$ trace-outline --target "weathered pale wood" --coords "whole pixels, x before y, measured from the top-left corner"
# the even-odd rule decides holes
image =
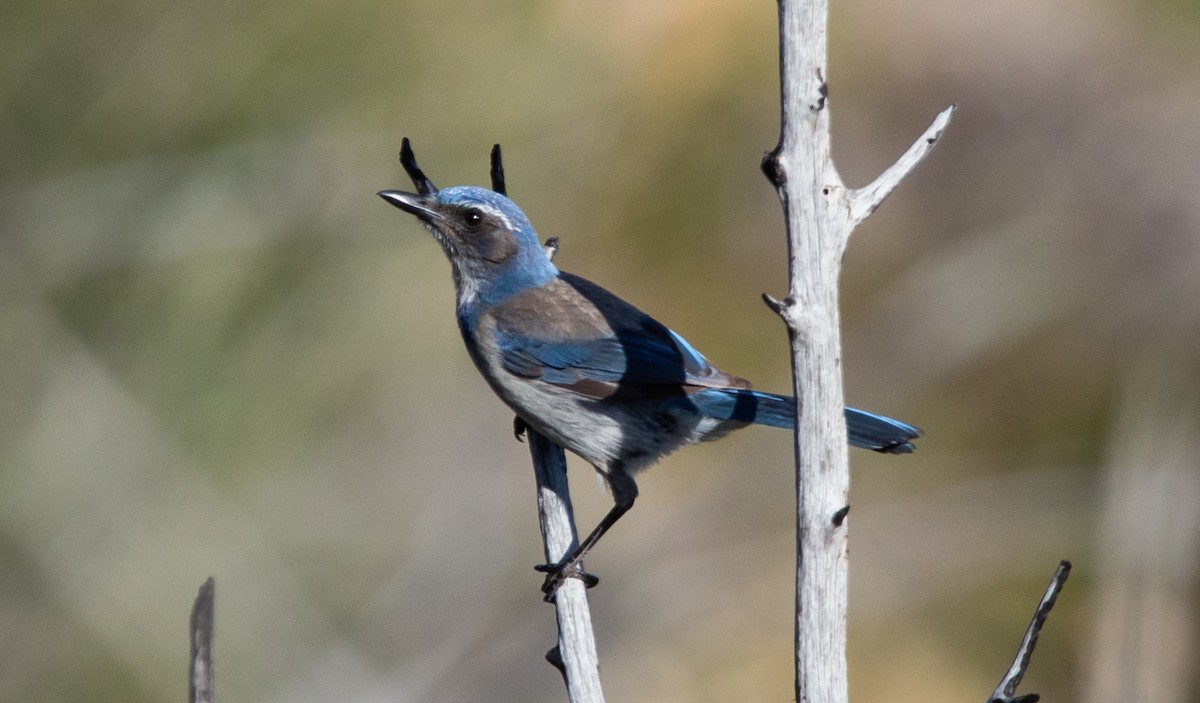
[[[956,106],[951,105],[937,115],[930,125],[918,140],[914,142],[904,154],[869,185],[852,191],[849,195],[850,205],[850,218],[854,224],[860,223],[868,217],[909,173],[923,160],[931,149],[936,145],[956,110]]]
[[[764,158],[763,169],[777,189],[785,212],[789,253],[789,292],[785,301],[766,300],[786,322],[791,342],[797,414],[795,442],[797,506],[796,622],[795,634],[797,702],[844,703],[848,700],[846,656],[848,462],[841,363],[838,282],[842,257],[852,231],[928,153],[947,125],[954,108],[944,111],[916,144],[874,182],[861,190],[847,190],[837,172],[831,154],[829,105],[826,75],[828,0],[779,0],[781,87],[781,134],[778,146]]]
[[[559,633],[557,654],[553,649],[548,657],[562,671],[571,703],[602,703],[604,699],[598,672],[598,662],[585,584],[577,578],[567,578],[554,595]],[[559,563],[579,544],[568,489],[566,459],[562,449],[529,427],[526,431],[537,481],[539,517],[547,563]]]

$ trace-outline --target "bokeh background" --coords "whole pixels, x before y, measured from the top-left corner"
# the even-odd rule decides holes
[[[436,184],[487,183],[487,149],[504,144],[510,190],[545,236],[561,237],[560,266],[599,281],[679,330],[723,367],[777,391],[791,383],[784,328],[758,296],[785,292],[785,249],[779,204],[757,165],[778,136],[775,4],[688,0],[585,2],[265,2],[258,0],[52,2],[8,1],[0,30],[0,701],[170,701],[186,696],[187,613],[206,576],[216,576],[218,701],[563,701],[559,676],[541,658],[556,636],[552,609],[538,598],[540,547],[528,453],[460,346],[447,263],[426,233],[373,193],[408,184],[395,158],[404,135]],[[1200,7],[1185,0],[844,1],[833,8],[830,75],[836,161],[851,186],[872,180],[951,102],[961,107],[941,145],[850,242],[843,282],[847,400],[924,426],[919,453],[899,458],[853,453],[850,670],[854,701],[982,701],[998,680],[1057,561],[1070,557],[1076,566],[1023,687],[1051,701],[1197,701],[1197,574],[1200,492]],[[672,457],[641,478],[642,500],[588,562],[604,583],[591,593],[605,682],[610,701],[790,700],[793,565],[791,443],[787,433],[755,428]],[[589,467],[573,459],[572,486],[585,528],[610,505]]]

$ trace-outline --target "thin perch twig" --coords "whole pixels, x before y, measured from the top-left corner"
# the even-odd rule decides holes
[[[567,577],[554,594],[559,633],[559,642],[546,656],[563,674],[571,703],[602,703],[604,699],[599,677],[597,655],[584,581]],[[579,545],[568,488],[565,455],[562,449],[529,427],[527,433],[537,481],[539,518],[544,541],[546,562],[552,564],[559,563]]]
[[[1028,667],[1041,630],[1071,570],[1071,562],[1063,560],[1058,567],[1032,618],[1010,667],[995,690],[989,698],[987,703],[1035,703],[1041,698],[1037,693],[1016,696],[1015,692]]]
[[[215,586],[213,577],[209,577],[202,585],[196,598],[190,615],[189,628],[191,651],[189,674],[189,703],[212,703],[214,678],[212,650],[214,627],[214,608]]]

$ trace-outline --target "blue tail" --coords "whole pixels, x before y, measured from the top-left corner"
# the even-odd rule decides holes
[[[911,453],[915,448],[911,441],[921,436],[921,429],[892,418],[852,408],[847,406],[845,413],[850,445],[884,453],[899,454]]]
[[[707,389],[689,397],[693,404],[707,416],[720,420],[760,424],[787,429],[794,428],[795,401],[792,397],[741,389]],[[922,434],[918,428],[891,418],[847,407],[845,411],[849,443],[853,446],[885,453],[899,454],[910,453],[915,449],[912,441]]]

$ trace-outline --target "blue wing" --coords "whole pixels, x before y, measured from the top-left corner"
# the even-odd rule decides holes
[[[784,428],[794,427],[795,400],[791,397],[749,390],[750,383],[714,367],[703,355],[679,335],[595,284],[563,272],[559,277],[543,288],[532,290],[497,306],[490,314],[495,318],[495,342],[504,369],[523,378],[538,379],[596,399],[619,395],[624,398],[657,398],[686,396],[692,408],[704,416],[737,424],[757,423]],[[914,448],[910,441],[921,435],[920,430],[894,419],[847,407],[846,417],[851,445],[891,453],[908,453]],[[714,438],[724,432],[716,428],[703,438]]]
[[[497,342],[504,368],[513,374],[571,388],[593,397],[608,397],[618,392],[655,395],[688,393],[688,387],[749,387],[748,382],[720,371],[682,337],[609,292],[583,279],[564,273],[550,286],[498,312]],[[537,308],[555,307],[560,314],[538,315]]]

